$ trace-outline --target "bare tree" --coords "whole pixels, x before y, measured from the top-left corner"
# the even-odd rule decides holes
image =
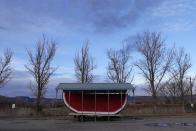
[[[167,100],[168,101],[171,103],[178,103],[179,101],[178,99],[180,95],[179,89],[176,82],[172,80],[173,81],[168,81],[161,84],[159,90],[159,94],[160,96],[164,96]]]
[[[175,58],[173,66],[170,71],[173,77],[173,78],[177,84],[178,87],[180,92],[180,93],[181,100],[184,104],[185,96],[188,92],[189,89],[186,88],[188,88],[186,83],[186,76],[188,71],[191,67],[190,57],[186,52],[185,54],[184,48],[180,48],[179,50],[175,51],[176,52],[175,54]]]
[[[109,79],[110,80],[115,83],[131,83],[133,79],[132,69],[133,69],[131,65],[129,64],[130,60],[130,47],[128,46],[123,46],[123,48],[119,50],[108,49],[107,54],[109,61],[107,69],[107,75]]]
[[[27,51],[29,58],[29,65],[25,65],[25,66],[30,73],[31,73],[35,80],[36,85],[31,87],[31,88],[35,94],[37,99],[36,98],[36,103],[37,113],[40,113],[42,110],[41,101],[45,94],[47,89],[47,85],[49,81],[50,78],[56,69],[51,66],[51,63],[54,57],[56,50],[56,43],[53,41],[49,41],[44,35],[43,38],[37,42],[37,45],[34,53],[31,51],[27,50]]]
[[[12,71],[11,67],[10,66],[13,54],[11,50],[9,49],[8,49],[3,53],[5,54],[1,57],[0,58],[0,88],[7,83],[10,78]]]
[[[144,32],[144,33],[140,35],[140,33],[137,37],[135,45],[136,45],[136,50],[141,54],[142,58],[135,63],[136,67],[138,67],[141,71],[144,77],[149,85],[146,91],[152,95],[155,101],[157,98],[157,93],[159,86],[165,75],[170,67],[172,61],[173,55],[172,51],[166,48],[164,41],[161,36],[161,33],[153,32]]]
[[[188,95],[190,96],[190,103],[193,103],[193,98],[195,86],[196,78],[194,77],[195,78],[190,77],[186,79],[190,80],[189,81],[189,87],[188,85],[189,89]]]
[[[78,81],[78,82],[83,83],[89,83],[93,82],[94,76],[92,72],[93,72],[93,71],[96,67],[96,65],[95,65],[92,57],[90,56],[89,51],[89,41],[87,41],[83,46],[80,52],[77,53],[74,59],[75,67],[75,75]]]
[[[136,86],[132,85],[131,90],[133,99],[133,103],[135,103],[135,94]]]

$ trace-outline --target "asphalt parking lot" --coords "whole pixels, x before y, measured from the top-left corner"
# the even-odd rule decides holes
[[[73,120],[54,120],[40,119],[22,118],[18,119],[6,118],[0,118],[0,131],[88,131],[86,130],[93,131],[145,131],[195,131],[196,129],[196,117],[167,117],[161,118],[155,117],[157,118],[148,118],[136,119],[130,118],[114,121],[95,121],[81,122]]]

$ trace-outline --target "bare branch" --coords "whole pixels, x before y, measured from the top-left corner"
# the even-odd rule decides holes
[[[175,55],[175,60],[173,66],[170,71],[170,72],[172,75],[173,80],[174,80],[178,87],[180,92],[181,101],[184,102],[185,98],[185,97],[187,90],[185,84],[186,86],[186,76],[187,72],[191,67],[190,57],[186,52],[185,54],[184,48],[179,48],[181,49],[174,51],[176,52]]]
[[[94,76],[92,73],[92,71],[96,68],[96,64],[95,66],[94,61],[92,57],[90,56],[89,51],[89,41],[87,41],[83,46],[80,52],[77,53],[74,59],[75,67],[75,75],[78,81],[78,82],[83,83],[89,83],[93,82]]]
[[[135,43],[137,51],[142,55],[142,58],[135,63],[136,67],[138,67],[141,71],[144,77],[147,81],[149,84],[148,89],[147,89],[152,95],[155,100],[157,96],[157,92],[161,82],[168,71],[171,65],[173,57],[173,51],[171,50],[166,49],[164,42],[161,37],[161,33],[151,32],[145,32],[141,35],[138,35]]]
[[[4,85],[9,81],[12,71],[11,67],[10,66],[12,59],[13,54],[11,50],[9,49],[8,49],[3,53],[5,54],[1,57],[0,58],[0,87]]]
[[[32,51],[27,50],[27,53],[29,57],[29,65],[25,65],[26,68],[31,74],[34,78],[36,83],[36,85],[32,87],[31,85],[31,91],[32,89],[34,93],[37,98],[37,112],[39,113],[41,110],[41,104],[40,106],[41,100],[45,94],[47,89],[47,85],[51,76],[52,76],[56,69],[51,66],[51,63],[54,57],[56,50],[56,43],[53,41],[49,41],[44,35],[41,41],[40,39],[37,43],[37,44],[34,55]]]
[[[133,73],[132,75],[133,70],[133,66],[132,66],[128,64],[130,59],[130,47],[126,46],[126,48],[123,44],[123,48],[119,50],[115,51],[117,50],[110,49],[107,51],[107,55],[109,60],[107,71],[107,75],[109,79],[110,80],[115,83],[127,83],[127,82],[131,83],[133,79]]]

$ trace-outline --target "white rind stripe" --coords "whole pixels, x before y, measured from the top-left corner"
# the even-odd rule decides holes
[[[73,108],[69,105],[65,99],[65,94],[63,91],[63,99],[66,106],[73,111],[77,113],[81,113],[86,114],[84,113],[91,114],[92,112],[92,114],[96,113],[93,111],[91,112],[85,111],[79,111]],[[96,112],[98,114],[107,114],[112,115],[116,114],[122,110],[125,106],[127,102],[127,95],[125,95],[125,100],[122,106],[122,107],[117,110],[113,112],[106,112],[108,111],[104,112]]]

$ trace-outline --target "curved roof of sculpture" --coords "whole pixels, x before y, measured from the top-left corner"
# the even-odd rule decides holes
[[[87,83],[81,84],[83,83],[60,83],[57,87],[56,89],[59,90],[127,90],[132,89],[133,85],[129,83]]]

